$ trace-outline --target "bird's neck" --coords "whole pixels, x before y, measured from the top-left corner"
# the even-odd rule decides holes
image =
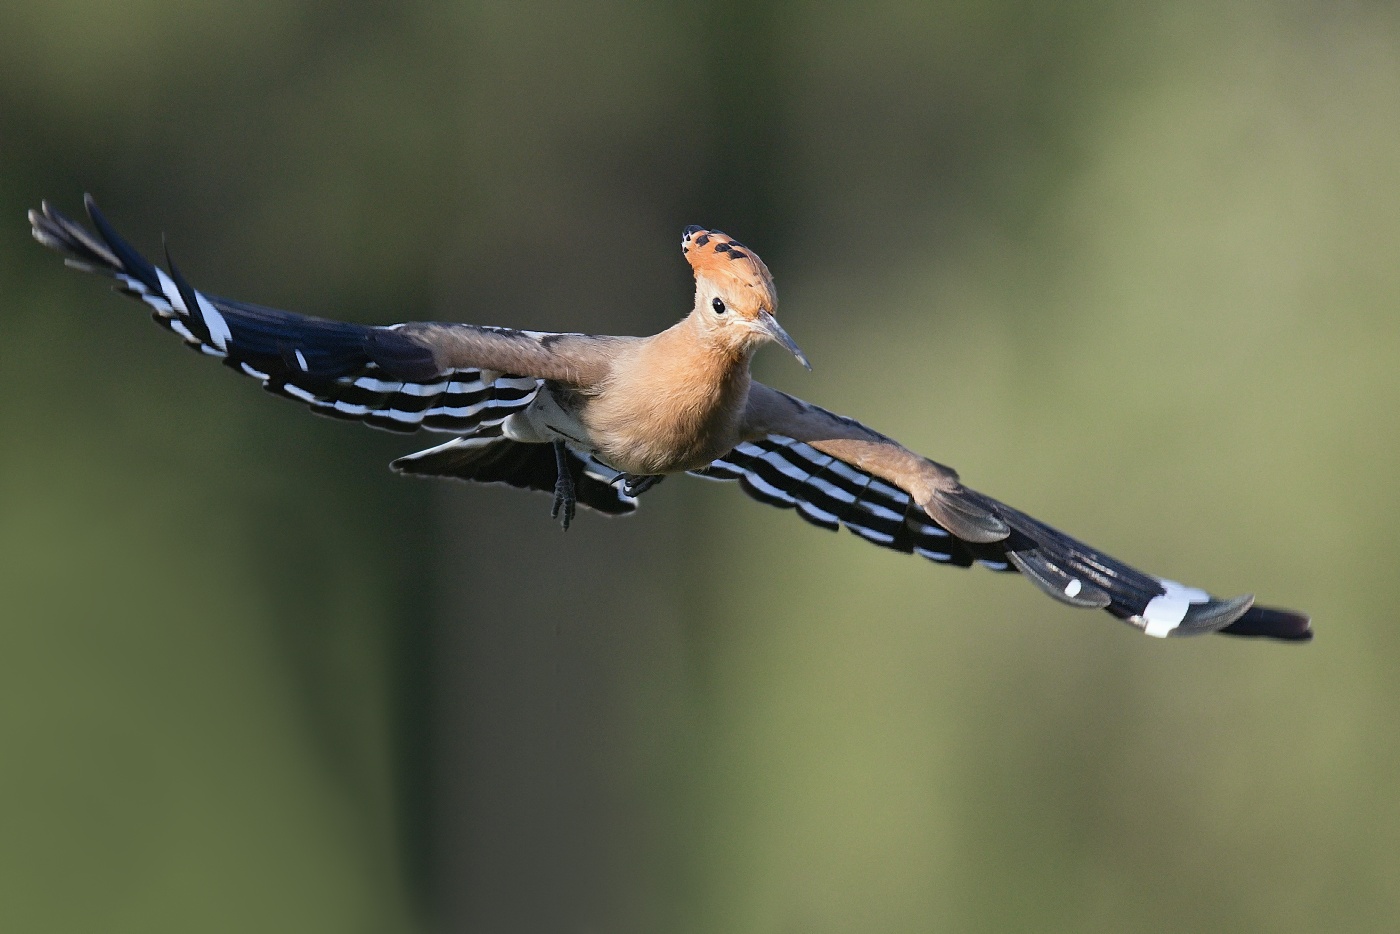
[[[679,356],[693,357],[701,360],[717,374],[740,370],[747,371],[755,349],[754,345],[747,340],[737,341],[727,335],[725,331],[706,326],[700,313],[694,312],[656,337],[666,339],[666,352]]]
[[[715,340],[713,332],[707,330],[691,316],[653,337],[645,349],[645,359],[638,371],[646,373],[646,381],[665,398],[674,400],[677,408],[707,418],[715,408],[742,407],[747,392],[752,349]]]
[[[621,442],[610,462],[631,473],[662,473],[702,466],[736,445],[750,385],[748,362],[752,354],[718,345],[687,319],[645,341],[625,367],[616,372],[596,410],[603,433]]]

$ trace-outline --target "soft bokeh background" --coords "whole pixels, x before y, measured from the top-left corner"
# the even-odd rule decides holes
[[[0,930],[632,932],[1395,930],[1400,926],[1400,577],[1396,574],[1400,408],[1400,10],[1388,3],[1287,2],[1150,4],[985,2],[510,4],[51,0],[0,7],[0,799]],[[1159,574],[1314,612],[1319,639],[1306,648],[1220,638],[1161,643],[986,571],[954,572],[822,532],[716,483],[668,481],[627,521],[585,516],[563,536],[540,495],[392,478],[384,464],[417,441],[311,417],[193,354],[30,240],[22,212],[43,197],[74,211],[88,189],[139,247],[159,256],[163,231],[187,276],[208,291],[367,322],[428,318],[636,334],[668,326],[690,302],[677,237],[688,222],[721,227],[756,247],[778,275],[783,320],[817,366],[810,377],[777,352],[759,360],[760,377],[865,421],[960,469],[967,481]]]

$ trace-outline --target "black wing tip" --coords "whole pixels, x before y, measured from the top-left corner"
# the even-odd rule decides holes
[[[77,225],[45,199],[41,200],[39,209],[29,209],[26,214],[34,238],[42,244],[65,253],[73,253],[73,236],[70,229]]]
[[[68,217],[47,200],[43,200],[39,209],[31,209],[27,213],[32,235],[37,242],[63,256],[66,264],[83,271],[115,276],[125,271],[122,262],[118,256],[102,238],[96,236],[80,223]]]
[[[77,268],[116,277],[123,275],[133,276],[155,295],[162,291],[158,275],[154,267],[119,235],[98,208],[92,194],[85,193],[84,204],[96,234],[63,213],[46,200],[42,200],[40,209],[28,211],[32,234],[37,241],[79,264]]]
[[[89,219],[98,230],[105,238],[110,234],[115,235],[115,230],[105,216],[100,210],[93,195],[85,192],[83,196],[83,204]]]
[[[1303,643],[1313,640],[1310,615],[1301,612],[1279,608],[1255,606],[1229,625],[1218,631],[1223,634],[1247,637],[1264,637],[1282,641]]]
[[[84,208],[90,220],[100,229],[105,228],[111,230],[112,228],[105,215],[98,207],[95,197],[89,192],[85,192],[83,196],[83,202]]]
[[[1217,632],[1235,623],[1250,611],[1254,602],[1254,596],[1250,593],[1229,599],[1211,598],[1203,602],[1190,603],[1186,609],[1184,617],[1167,633],[1172,636],[1190,636]]]

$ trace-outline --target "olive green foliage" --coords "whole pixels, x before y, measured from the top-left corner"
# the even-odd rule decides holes
[[[637,932],[1395,930],[1400,924],[1400,673],[1397,446],[1400,429],[1400,13],[1386,3],[814,3],[374,4],[52,0],[0,8],[0,810],[0,929],[20,931],[598,931]],[[626,521],[586,515],[561,535],[542,496],[392,478],[383,463],[422,442],[314,418],[193,354],[29,239],[22,212],[45,197],[74,212],[84,190],[153,258],[164,234],[187,277],[217,294],[371,323],[427,318],[570,330],[648,333],[675,321],[690,303],[678,235],[689,222],[722,228],[756,248],[777,275],[781,319],[816,365],[810,376],[778,353],[758,360],[761,378],[866,422],[959,469],[965,480],[1157,574],[1314,612],[1318,639],[1305,648],[1222,638],[1158,642],[984,570],[952,571],[820,531],[718,484],[668,480]]]

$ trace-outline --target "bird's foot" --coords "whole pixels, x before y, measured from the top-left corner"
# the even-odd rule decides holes
[[[563,530],[567,530],[575,514],[576,502],[575,487],[570,465],[568,450],[563,442],[555,441],[553,445],[556,457],[557,477],[551,514],[551,518],[560,519]]]
[[[635,498],[658,484],[665,479],[665,475],[632,475],[628,474],[623,476],[623,482],[622,491],[626,496]]]

